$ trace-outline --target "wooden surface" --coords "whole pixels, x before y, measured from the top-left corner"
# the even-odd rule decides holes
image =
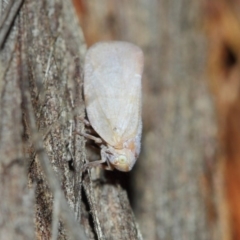
[[[73,0],[78,19],[70,2],[61,0],[41,1],[0,1],[0,46],[3,42],[0,52],[0,197],[0,239],[150,239],[214,239],[240,239],[239,184],[239,72],[240,4],[236,1],[222,1],[158,0],[153,1],[83,0]],[[136,44],[142,48],[145,56],[145,67],[143,81],[143,134],[141,155],[131,173],[109,172],[97,168],[82,174],[81,168],[86,160],[100,155],[95,155],[90,144],[85,149],[85,140],[74,131],[85,131],[81,120],[85,115],[85,108],[82,96],[82,65],[87,47],[100,40],[125,40]]]
[[[85,139],[75,132],[84,132],[84,125],[82,121],[85,115],[85,109],[82,97],[82,65],[86,49],[84,38],[71,2],[58,0],[33,2],[26,0],[12,20],[13,26],[5,21],[3,27],[5,31],[1,32],[4,40],[3,46],[0,53],[1,59],[1,148],[1,198],[0,215],[1,222],[0,233],[1,239],[73,239],[141,239],[141,235],[132,212],[126,192],[114,175],[105,176],[102,167],[83,173],[81,168],[86,160]],[[1,2],[1,12],[6,14],[8,7],[12,11],[11,5]]]

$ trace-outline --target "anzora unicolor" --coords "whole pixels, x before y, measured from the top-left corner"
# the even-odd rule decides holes
[[[125,172],[130,171],[134,165],[140,153],[140,149],[142,126],[142,120],[141,116],[142,102],[141,77],[142,77],[144,59],[142,50],[133,44],[127,42],[115,41],[110,42],[99,42],[90,47],[86,55],[84,69],[84,93],[87,115],[89,122],[101,139],[99,145],[101,149],[101,163],[106,162],[109,170],[114,168]]]

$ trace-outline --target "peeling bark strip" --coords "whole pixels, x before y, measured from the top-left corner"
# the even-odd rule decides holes
[[[0,164],[0,192],[1,196],[0,209],[0,239],[88,239],[141,239],[141,235],[135,222],[126,193],[117,182],[111,181],[111,177],[103,177],[102,170],[98,169],[92,171],[95,180],[98,184],[92,182],[90,172],[86,173],[83,178],[81,171],[82,166],[85,161],[85,148],[84,139],[73,132],[84,132],[84,126],[78,119],[84,118],[84,103],[82,97],[82,64],[86,50],[84,39],[70,1],[53,0],[35,1],[25,0],[19,14],[13,22],[8,35],[1,31],[4,37],[3,48],[0,53]],[[110,201],[102,200],[101,192],[105,193],[106,185],[109,189],[108,196]],[[6,12],[7,6],[0,0],[1,13]],[[116,213],[119,221],[114,221]]]
[[[6,39],[8,33],[9,33],[13,23],[22,4],[23,0],[11,0],[8,4],[6,8],[2,12],[2,16],[0,19],[0,49],[1,49],[3,44]]]
[[[1,198],[0,205],[0,239],[34,239],[34,226],[33,222],[34,210],[34,195],[33,191],[28,189],[27,184],[26,157],[23,150],[24,146],[22,139],[23,130],[22,123],[22,116],[21,103],[22,95],[20,87],[20,78],[19,71],[20,53],[19,55],[20,44],[18,41],[19,17],[16,17],[14,26],[16,27],[9,32],[8,39],[4,44],[4,48],[0,50],[0,194]],[[8,7],[6,1],[0,1],[0,17],[1,27],[0,32],[7,26],[1,21],[5,11]],[[0,35],[2,36],[5,34],[1,32]]]

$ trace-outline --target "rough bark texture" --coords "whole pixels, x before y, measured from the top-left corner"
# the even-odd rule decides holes
[[[73,0],[83,29],[83,34],[70,1],[60,0],[26,1],[0,0],[0,202],[0,239],[142,239],[140,228],[144,239],[215,239],[240,239],[239,142],[240,130],[239,126],[240,118],[239,100],[240,10],[239,1],[232,0],[206,1],[201,6],[199,1],[183,0],[155,0],[151,1],[139,0]],[[135,43],[143,49],[145,57],[145,70],[143,80],[143,117],[144,127],[142,143],[142,155],[131,173],[105,172],[101,167],[81,173],[81,168],[86,160],[92,158],[93,151],[90,144],[88,156],[85,150],[85,141],[77,132],[85,131],[81,120],[85,117],[84,101],[82,97],[82,65],[86,49],[85,39],[88,46],[100,40],[125,40]],[[212,106],[211,93],[215,101],[216,109]],[[207,83],[210,83],[212,93],[208,92]],[[139,226],[137,225],[131,206],[133,207]]]
[[[0,40],[4,41],[0,52],[0,105],[0,174],[1,178],[0,191],[1,196],[0,211],[0,239],[7,239],[141,239],[141,235],[135,222],[126,191],[121,185],[120,178],[125,175],[111,173],[105,175],[102,168],[93,169],[82,174],[81,168],[86,160],[85,141],[77,132],[84,132],[84,103],[82,96],[82,65],[86,49],[84,39],[72,5],[70,1],[55,0],[33,1],[25,0],[18,12],[21,1],[17,7],[13,7],[14,1],[7,3],[1,2]]]
[[[1,51],[0,58],[0,113],[0,182],[0,194],[1,198],[0,209],[0,239],[34,239],[34,226],[33,222],[34,210],[34,194],[33,190],[29,190],[27,185],[26,157],[23,150],[24,146],[22,139],[23,131],[22,120],[21,101],[22,95],[20,86],[19,65],[20,58],[18,48],[19,50],[20,45],[17,40],[18,38],[18,32],[16,29],[8,35],[9,40],[5,43],[4,47]],[[2,2],[0,4],[1,12],[6,8],[6,4]],[[19,18],[17,18],[15,22],[19,25]]]

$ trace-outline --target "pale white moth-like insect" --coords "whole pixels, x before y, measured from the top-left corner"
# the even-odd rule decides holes
[[[101,149],[101,160],[95,162],[108,164],[108,169],[117,169],[126,172],[131,170],[135,163],[140,152],[140,146],[142,127],[141,111],[142,105],[141,78],[143,70],[143,64],[144,60],[142,50],[133,44],[127,42],[115,41],[110,42],[99,42],[90,47],[86,55],[84,69],[84,95],[88,119],[91,126],[99,136],[99,138],[92,137],[87,135],[98,143]]]

